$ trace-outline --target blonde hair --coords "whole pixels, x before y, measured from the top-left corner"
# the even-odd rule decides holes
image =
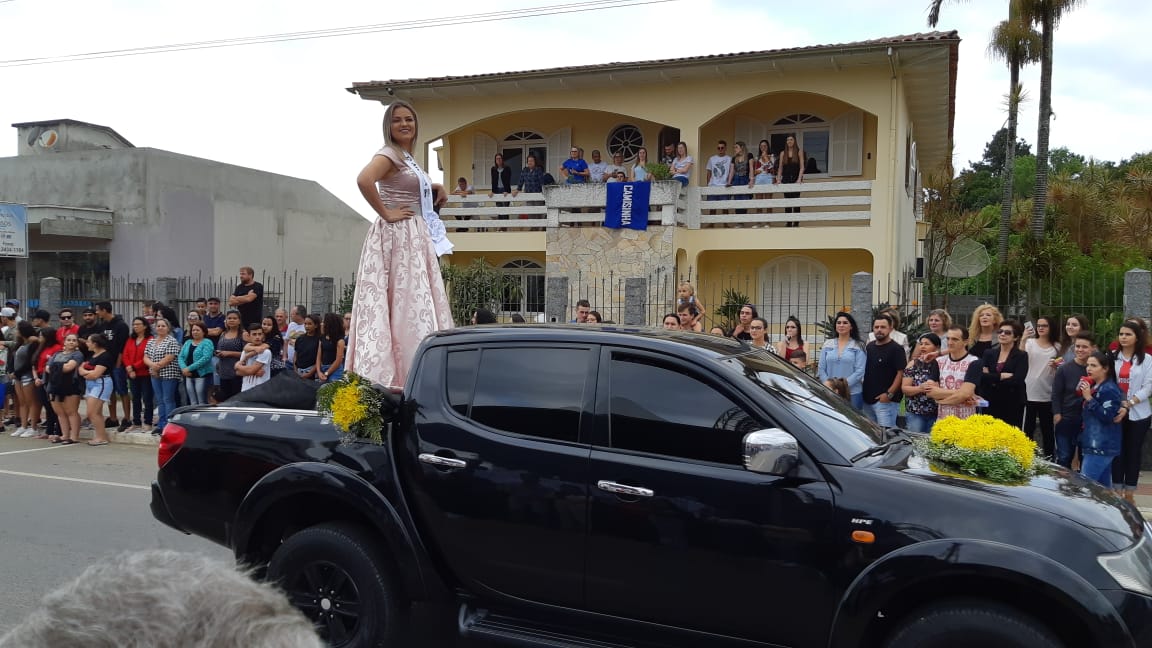
[[[383,127],[384,145],[402,154],[406,152],[412,154],[411,150],[406,151],[394,142],[391,137],[391,125],[394,113],[399,108],[406,108],[412,113],[415,125],[412,142],[413,147],[418,140],[419,122],[417,114],[412,105],[405,101],[401,100],[395,100],[388,106],[383,119]]]
[[[978,339],[980,332],[979,318],[985,311],[990,311],[994,318],[993,328],[999,326],[1004,320],[1003,316],[997,308],[990,304],[984,304],[976,308],[973,313],[969,328],[969,342],[974,344]]]
[[[696,292],[693,284],[689,282],[685,281],[680,283],[679,288],[687,287],[690,292],[690,296],[695,296]]]
[[[944,309],[934,309],[929,312],[929,317],[934,315],[938,317],[942,320],[943,330],[946,331],[952,326],[952,320],[948,312]],[[927,323],[927,319],[925,319],[925,323]]]

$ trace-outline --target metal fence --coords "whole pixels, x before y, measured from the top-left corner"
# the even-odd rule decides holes
[[[678,287],[685,282],[692,283],[705,314],[702,321],[706,332],[713,326],[732,327],[742,304],[751,304],[768,323],[770,341],[782,340],[785,321],[793,316],[801,321],[802,335],[807,342],[819,345],[824,340],[826,322],[840,310],[852,312],[852,275],[830,277],[823,273],[735,268],[709,273],[707,280],[698,280],[692,267],[670,271],[657,269],[645,277],[647,288],[642,304],[647,325],[659,326],[665,314],[674,313],[677,307]],[[610,273],[607,277],[589,278],[580,272],[569,282],[567,302],[570,312],[579,299],[584,299],[608,321],[621,322],[626,307],[625,278]],[[921,298],[921,286],[908,276],[886,277],[872,281],[873,301],[900,305],[904,310],[917,308]],[[860,322],[861,329],[866,331],[870,323]]]
[[[162,301],[182,315],[193,309],[196,299],[218,297],[226,309],[228,298],[240,282],[239,276],[217,276],[203,275],[179,277],[105,277],[97,279],[91,275],[65,275],[55,277],[61,281],[60,305],[75,308],[87,307],[104,300],[112,302],[114,311],[125,315],[139,313],[143,304]],[[264,286],[264,308],[267,315],[282,307],[286,309],[298,304],[304,305],[312,312],[330,312],[338,310],[345,298],[350,302],[352,277],[332,277],[331,289],[314,292],[314,277],[285,272],[281,274],[257,273],[254,279]],[[30,282],[28,312],[40,306],[41,277],[37,277],[35,282]]]
[[[1073,314],[1083,315],[1093,326],[1093,330],[1100,334],[1110,334],[1125,315],[1124,298],[1125,281],[1124,270],[1104,271],[1085,276],[1069,277],[1055,275],[996,273],[988,272],[977,277],[963,280],[943,280],[940,289],[927,296],[927,304],[931,307],[945,308],[955,322],[967,326],[975,309],[985,303],[995,305],[1004,317],[1028,321],[1040,316],[1053,317],[1061,321]]]

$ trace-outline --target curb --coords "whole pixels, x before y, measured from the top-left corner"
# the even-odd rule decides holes
[[[160,437],[153,435],[149,432],[112,432],[108,435],[114,444],[120,444],[150,446],[157,447],[159,444]]]

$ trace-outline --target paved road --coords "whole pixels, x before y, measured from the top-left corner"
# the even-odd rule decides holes
[[[0,434],[0,584],[0,632],[22,620],[48,591],[78,575],[91,562],[122,551],[159,548],[196,552],[227,559],[231,557],[229,550],[202,539],[184,535],[153,520],[149,508],[149,485],[156,471],[156,451],[154,447],[122,445],[89,447],[83,443],[62,447],[31,439],[15,439]],[[421,645],[430,648],[470,648],[479,645],[454,639],[450,619],[419,614]]]

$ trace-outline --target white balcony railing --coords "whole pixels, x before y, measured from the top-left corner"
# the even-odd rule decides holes
[[[830,182],[812,182],[777,185],[718,187],[700,186],[694,193],[695,203],[690,199],[684,211],[683,225],[693,229],[710,226],[748,226],[789,222],[825,224],[834,221],[867,221],[871,219],[872,181],[834,181]],[[801,197],[783,198],[785,193],[799,193]],[[785,213],[785,208],[799,208],[799,212]],[[734,213],[739,209],[746,213]]]
[[[867,225],[871,218],[872,181],[829,181],[784,185],[725,187],[682,187],[675,181],[653,182],[649,207],[649,224],[680,225],[690,229],[713,227],[752,227],[791,222],[825,225]],[[605,184],[590,184],[545,186],[542,193],[495,196],[480,194],[468,196],[451,196],[440,214],[450,231],[527,231],[560,226],[587,226],[603,224],[607,189]],[[784,190],[801,195],[794,198],[783,198]],[[784,213],[785,208],[799,208],[798,212]]]

